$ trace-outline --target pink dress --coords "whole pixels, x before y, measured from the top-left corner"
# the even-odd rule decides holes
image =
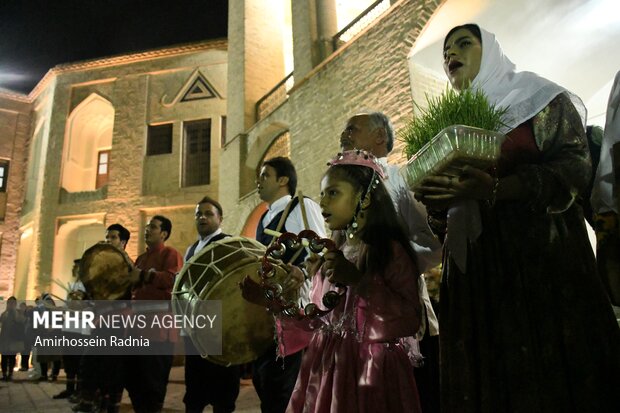
[[[418,271],[415,264],[400,244],[394,243],[392,260],[382,273],[366,274],[357,287],[350,287],[335,309],[324,317],[309,321],[301,321],[283,317],[278,320],[279,347],[282,355],[291,354],[307,346],[295,387],[286,412],[361,412],[420,412],[419,399],[413,372],[414,359],[418,357],[417,344],[413,338],[419,326],[420,305],[417,284]],[[320,271],[313,277],[312,302],[319,304],[324,293],[336,287],[321,276]],[[342,249],[347,260],[357,262],[356,249],[344,245]]]

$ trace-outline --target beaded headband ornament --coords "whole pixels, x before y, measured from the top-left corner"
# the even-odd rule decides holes
[[[385,179],[383,168],[378,162],[375,156],[364,150],[354,149],[340,153],[326,164],[329,166],[344,165],[355,165],[367,167],[372,169],[383,179]]]

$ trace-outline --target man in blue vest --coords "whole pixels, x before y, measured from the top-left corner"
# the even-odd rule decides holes
[[[202,412],[207,405],[212,404],[214,413],[227,413],[235,411],[235,402],[238,396],[240,388],[240,366],[224,367],[210,362],[200,356],[188,336],[184,336],[186,350],[185,363],[185,379],[186,391],[183,401],[186,407],[186,413],[193,413]],[[189,247],[185,253],[184,260],[186,262],[204,248],[214,242],[230,236],[222,232],[221,225],[223,218],[223,211],[221,205],[215,200],[206,196],[196,204],[195,215],[195,221],[199,239]]]
[[[261,168],[257,183],[258,193],[261,199],[269,204],[269,208],[260,219],[255,238],[267,247],[274,237],[264,233],[266,228],[280,232],[289,232],[297,234],[304,229],[310,229],[322,237],[326,236],[320,205],[308,198],[303,198],[304,214],[298,198],[293,198],[297,185],[297,177],[295,169],[289,158],[277,157],[265,161]],[[285,411],[296,381],[301,363],[302,351],[283,358],[276,359],[276,343],[267,352],[253,362],[253,383],[261,401],[261,412],[266,413],[281,413]],[[311,283],[302,276],[302,271],[291,266],[291,278],[284,288],[300,288],[301,305],[307,303]],[[301,254],[293,264],[299,266],[303,264],[306,254]]]

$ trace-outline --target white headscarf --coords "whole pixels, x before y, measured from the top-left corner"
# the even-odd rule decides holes
[[[601,213],[612,211],[618,213],[617,198],[618,187],[614,184],[615,180],[613,168],[613,162],[612,149],[615,143],[620,142],[620,72],[618,72],[615,77],[608,102],[604,135],[601,147],[600,160],[596,173],[591,198],[591,202],[594,212]]]
[[[581,99],[564,88],[532,72],[515,72],[516,66],[503,52],[499,43],[493,34],[483,29],[478,26],[481,32],[482,54],[479,72],[472,83],[471,88],[483,90],[490,102],[499,107],[509,108],[504,121],[507,127],[500,131],[506,133],[533,117],[543,109],[557,96],[562,93],[566,93],[574,104],[581,118],[585,129],[586,110]]]
[[[504,119],[505,126],[499,132],[507,133],[533,117],[542,110],[557,96],[562,93],[566,93],[576,108],[581,118],[585,131],[586,110],[581,100],[575,95],[558,85],[531,72],[516,72],[514,63],[505,56],[495,36],[478,26],[481,33],[482,51],[480,69],[472,83],[470,88],[482,90],[493,105],[508,109]],[[482,232],[482,226],[479,208],[477,202],[472,200],[467,200],[456,204],[448,210],[448,234],[446,242],[448,248],[454,261],[462,272],[466,272],[467,262],[467,244],[476,240]]]

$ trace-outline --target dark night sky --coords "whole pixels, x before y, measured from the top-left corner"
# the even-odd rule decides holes
[[[209,39],[226,37],[227,27],[227,0],[0,0],[0,87],[28,94],[49,69],[59,64],[151,49],[166,46]]]

